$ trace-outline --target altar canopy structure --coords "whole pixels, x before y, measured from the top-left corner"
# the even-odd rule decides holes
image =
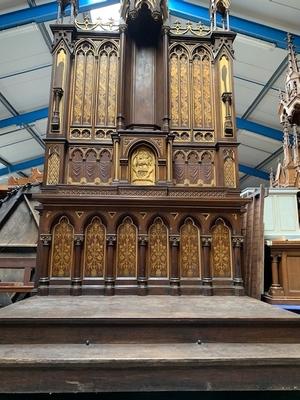
[[[121,3],[121,24],[111,21],[89,21],[86,16],[82,22],[77,18],[74,24],[59,23],[51,27],[54,36],[53,51],[53,72],[50,101],[50,114],[46,146],[46,163],[43,189],[39,198],[41,215],[38,268],[39,272],[38,294],[112,294],[116,293],[147,294],[244,294],[241,264],[242,241],[240,215],[246,201],[239,196],[232,66],[233,56],[232,44],[235,37],[228,24],[229,1],[213,2],[211,10],[212,28],[177,22],[169,25],[167,1],[141,1],[131,0]],[[228,21],[219,29],[213,21],[218,12]],[[72,1],[73,15],[76,8]]]

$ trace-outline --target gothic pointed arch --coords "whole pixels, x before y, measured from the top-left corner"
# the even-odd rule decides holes
[[[119,226],[117,230],[117,277],[133,278],[137,276],[137,228],[130,217],[128,215]]]
[[[74,227],[66,216],[62,216],[56,225],[53,227],[52,236],[51,260],[50,264],[51,276],[54,277],[70,277],[72,269],[73,263],[73,256],[74,234]]]
[[[83,269],[84,273],[84,277],[103,277],[105,269],[106,243],[106,229],[99,216],[95,216],[87,226],[85,230],[84,255],[84,264]]]
[[[148,251],[149,256],[148,259],[148,274],[150,278],[161,278],[163,277],[167,278],[169,274],[169,256],[168,233],[168,229],[161,218],[157,217],[149,228],[148,233],[149,240]]]
[[[231,234],[231,230],[222,218],[218,218],[215,223],[215,225],[211,228],[212,242],[211,249],[212,247],[211,259],[212,257],[212,263],[213,277],[218,278],[232,278],[232,255]]]
[[[187,217],[184,222],[180,229],[180,273],[183,278],[200,278],[201,265],[200,264],[201,257],[200,252],[200,235],[199,228],[195,224],[192,218]]]

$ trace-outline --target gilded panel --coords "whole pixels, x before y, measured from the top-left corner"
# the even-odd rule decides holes
[[[230,156],[226,156],[225,160],[224,161],[224,183],[226,187],[231,188],[236,188],[236,168],[234,159]]]
[[[114,44],[109,42],[100,48],[99,56],[98,79],[98,88],[97,111],[96,126],[116,126],[116,113],[117,95],[118,73],[118,57],[117,50]]]
[[[47,185],[55,185],[59,183],[60,167],[60,159],[59,155],[55,150],[48,158],[47,178]]]
[[[152,151],[148,148],[144,146],[137,148],[133,153],[131,157],[131,183],[137,185],[154,185],[156,180],[156,161],[155,156]]]
[[[59,222],[55,226],[53,230],[52,237],[51,267],[51,276],[56,277],[69,277],[71,273],[73,261],[73,252],[74,232],[74,228],[70,223],[67,217],[62,217]]]
[[[148,261],[149,267],[149,277],[159,278],[160,277],[167,277],[168,275],[169,248],[168,243],[168,231],[161,218],[156,218],[154,222],[149,229],[149,256]]]
[[[180,230],[180,263],[181,277],[187,278],[191,278],[200,277],[200,255],[199,234],[199,230],[192,220],[188,218],[183,225]]]
[[[90,224],[87,227],[85,233],[84,261],[84,277],[103,277],[105,268],[105,260],[106,238],[106,230],[99,217],[94,217]]]
[[[212,256],[213,276],[219,278],[230,278],[232,274],[231,239],[231,233],[229,228],[225,224],[223,220],[219,219],[216,224],[212,229],[212,247],[211,245]]]
[[[85,79],[84,100],[83,115],[82,122],[83,120],[83,125],[91,125],[92,123],[92,108],[93,98],[94,84],[93,86],[94,80],[94,54],[90,51],[89,51],[86,56],[86,64]]]
[[[84,77],[85,57],[84,52],[80,50],[76,56],[75,67],[75,83],[74,88],[73,109],[72,124],[81,124],[82,120],[83,93],[84,91]]]
[[[136,277],[137,273],[137,229],[130,218],[126,217],[123,222],[119,227],[117,233],[117,277]]]

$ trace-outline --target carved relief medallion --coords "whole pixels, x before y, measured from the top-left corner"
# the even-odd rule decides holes
[[[155,157],[152,151],[148,148],[143,146],[135,150],[132,156],[131,161],[131,180],[132,184],[141,185],[151,185],[155,184]]]

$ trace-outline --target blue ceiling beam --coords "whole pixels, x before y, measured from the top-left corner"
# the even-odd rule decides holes
[[[237,118],[236,121],[238,130],[239,129],[246,130],[272,139],[278,141],[282,142],[283,138],[283,133],[279,130],[268,127],[242,118]]]
[[[43,165],[44,163],[44,157],[42,156],[40,157],[25,161],[14,164],[11,165],[11,166],[3,168],[0,168],[0,176],[3,176],[11,173],[20,171]]]
[[[43,165],[45,160],[44,157],[40,157],[18,163],[12,165],[8,167],[0,168],[0,176],[8,175],[8,174],[35,167]],[[254,168],[239,164],[239,171],[248,175],[251,175],[265,180],[269,180],[269,178],[268,174],[262,171],[258,170]]]
[[[285,31],[244,19],[239,17],[231,16],[230,19],[230,25],[232,30],[238,33],[275,44],[278,48],[286,49],[287,47],[286,36],[287,38],[287,32]],[[198,5],[189,3],[183,0],[169,0],[169,7],[171,14],[175,15],[175,16],[197,22],[201,21],[205,24],[210,24],[208,8]],[[300,50],[300,36],[294,34],[294,43]]]
[[[241,118],[236,119],[237,124],[237,128],[249,131],[278,141],[282,141],[283,135],[281,131],[272,128]],[[43,119],[48,117],[48,108],[44,108],[38,110],[26,113],[16,116],[1,120],[0,121],[0,128],[2,128],[13,125],[18,125],[27,124],[37,121],[35,120]]]
[[[20,125],[29,124],[41,119],[48,118],[48,108],[44,108],[37,110],[22,114],[12,117],[1,120],[0,121],[0,128],[3,128],[14,125]]]
[[[5,14],[0,15],[0,30],[6,29],[34,22],[38,23],[55,20],[57,15],[57,3],[54,1],[34,7],[28,8]],[[286,49],[286,38],[287,32],[252,21],[237,17],[231,15],[231,27],[235,32],[239,33],[262,40],[273,43],[279,48]],[[169,8],[172,15],[197,22],[201,21],[206,24],[209,24],[209,13],[208,8],[198,5],[189,3],[183,0],[169,0]],[[119,0],[79,0],[79,12],[86,12],[92,9],[98,8],[113,4],[119,3]],[[300,50],[300,36],[295,35],[294,43]]]
[[[52,1],[45,4],[39,5],[35,7],[23,9],[8,13],[0,15],[0,30],[12,28],[22,25],[32,23],[39,23],[49,21],[56,20],[57,16],[57,1]],[[79,0],[79,12],[86,12],[98,8],[118,3],[120,2],[117,0]]]
[[[245,165],[239,164],[239,171],[244,174],[252,176],[265,180],[269,181],[270,177],[269,174],[261,170],[259,170],[256,168],[250,167]]]

